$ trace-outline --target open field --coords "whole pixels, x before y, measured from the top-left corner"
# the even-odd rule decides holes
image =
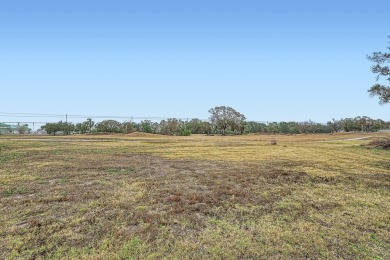
[[[58,137],[42,136],[0,136],[0,259],[159,259],[163,258],[186,259],[280,259],[303,258],[390,259],[390,150],[367,149],[364,145],[374,138],[389,135],[385,133],[353,134],[270,136],[272,135],[170,137],[144,134]],[[275,139],[279,144],[270,146],[270,141]]]

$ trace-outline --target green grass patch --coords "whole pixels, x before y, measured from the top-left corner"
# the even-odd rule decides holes
[[[29,189],[29,188],[20,187],[16,187],[14,188],[10,188],[6,190],[3,192],[3,196],[8,197],[15,195],[31,194],[35,191]]]

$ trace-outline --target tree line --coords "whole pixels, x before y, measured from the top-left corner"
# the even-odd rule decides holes
[[[186,136],[193,134],[202,134],[211,135],[215,134],[230,135],[254,133],[290,134],[313,133],[350,132],[354,131],[371,132],[390,128],[390,122],[386,122],[380,119],[374,119],[364,116],[360,117],[340,119],[340,120],[333,119],[324,124],[314,122],[310,120],[305,122],[272,122],[266,123],[251,121],[246,121],[245,116],[234,109],[226,106],[221,106],[209,109],[210,117],[208,121],[197,119],[186,121],[180,119],[172,118],[158,122],[154,122],[150,120],[144,120],[140,122],[133,122],[129,121],[121,122],[114,120],[106,120],[96,123],[90,118],[83,122],[75,124],[68,122],[48,123],[41,128],[49,134],[55,135],[60,133],[65,135],[74,133],[78,134],[93,133],[120,133],[127,134],[135,132],[140,132],[156,134]]]
[[[346,132],[353,132],[357,131],[366,132],[374,132],[376,131],[390,128],[390,122],[386,122],[380,119],[372,119],[365,116],[361,117],[360,116],[353,118],[348,118],[337,120],[333,119],[325,124],[317,123],[310,120],[303,122],[272,122],[267,124],[263,123],[253,122],[247,122],[246,132],[251,133],[266,133],[291,134],[314,133],[323,133]]]

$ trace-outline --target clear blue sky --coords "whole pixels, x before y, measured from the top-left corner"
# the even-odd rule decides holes
[[[208,109],[218,105],[228,105],[243,113],[251,120],[267,121],[312,120],[318,122],[362,115],[390,120],[390,105],[380,106],[376,98],[368,98],[367,89],[375,83],[375,75],[370,72],[370,62],[364,57],[374,51],[385,50],[390,32],[390,0],[295,0],[262,1],[258,0],[141,0],[76,0],[13,0],[0,2],[0,68],[1,112],[130,116],[195,118],[208,118]],[[0,121],[24,120],[0,115]]]

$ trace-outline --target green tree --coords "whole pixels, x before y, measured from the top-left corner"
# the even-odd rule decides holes
[[[204,134],[205,132],[204,126],[204,122],[199,119],[196,119],[196,118],[189,121],[186,126],[191,132],[191,133],[196,134]]]
[[[63,122],[61,121],[57,124],[59,124],[59,128],[61,132],[62,131],[64,135],[69,135],[74,132],[75,128],[74,124],[69,122]]]
[[[105,120],[101,122],[97,124],[96,124],[95,128],[97,132],[117,133],[120,133],[122,129],[122,127],[121,123],[115,120]]]
[[[332,121],[328,121],[327,124],[328,127],[330,127],[332,132],[339,132],[342,128],[342,122],[333,118]]]
[[[239,132],[237,133],[243,134],[247,125],[246,118],[244,115],[237,112],[231,119],[229,124],[230,126],[231,132],[232,130],[235,133]]]
[[[279,131],[279,124],[276,122],[270,122],[267,126],[267,131],[271,133],[278,133]]]
[[[160,132],[161,134],[170,135],[181,135],[181,131],[185,129],[186,129],[186,127],[185,123],[181,120],[174,118],[170,118],[166,120],[162,120],[160,123]]]
[[[210,109],[209,112],[211,114],[210,119],[211,123],[214,125],[217,130],[220,130],[222,135],[226,135],[226,131],[229,127],[233,130],[234,129],[240,129],[241,131],[241,125],[246,120],[245,116],[234,109],[230,107],[226,106],[221,106]]]
[[[15,129],[17,130],[19,134],[26,134],[30,133],[31,129],[28,126],[28,124],[18,124],[17,128]]]
[[[122,132],[126,134],[131,133],[135,131],[135,124],[133,122],[127,121],[128,122],[123,122],[122,125]]]
[[[168,119],[167,120],[167,132],[172,135],[178,135],[180,132],[182,128],[182,124],[181,120],[179,120],[175,118],[170,118]]]
[[[88,124],[88,131],[91,132],[95,124],[95,122],[90,118],[86,118],[88,119],[84,122],[87,126]]]
[[[43,129],[49,134],[57,135],[57,132],[61,132],[65,135],[68,135],[74,132],[75,128],[75,127],[72,123],[59,121],[58,123],[48,123],[41,127],[41,129]]]
[[[140,122],[140,131],[142,132],[149,133],[153,133],[153,122],[149,120],[145,120]]]
[[[373,120],[372,125],[372,131],[377,131],[379,130],[388,128],[390,125],[390,124],[388,124],[384,121],[380,119],[375,119],[377,120]]]
[[[48,133],[46,134],[50,134],[57,135],[55,134],[59,131],[59,127],[57,123],[47,123],[40,128],[44,130]]]
[[[75,131],[82,134],[86,133],[91,132],[94,125],[94,120],[93,122],[91,118],[88,118],[86,121],[79,123],[75,125]]]
[[[258,133],[267,132],[267,125],[265,123],[261,123],[252,121],[249,121],[247,124],[247,131],[250,133]]]
[[[389,81],[388,85],[378,83],[372,86],[368,91],[370,94],[370,96],[379,96],[379,103],[382,104],[390,103],[390,70],[388,65],[385,64],[390,63],[390,52],[373,52],[372,55],[366,57],[370,60],[376,64],[371,67],[371,71],[375,74],[377,74],[377,82],[381,77],[385,77],[386,80]],[[387,49],[390,50],[390,46],[388,46]]]
[[[211,133],[212,135],[213,128],[211,123],[209,122],[203,122],[203,126],[202,126],[204,130],[204,134],[210,135]]]
[[[346,118],[341,120],[342,122],[342,126],[344,131],[347,132],[354,131],[358,131],[360,128],[356,121],[352,118]]]

